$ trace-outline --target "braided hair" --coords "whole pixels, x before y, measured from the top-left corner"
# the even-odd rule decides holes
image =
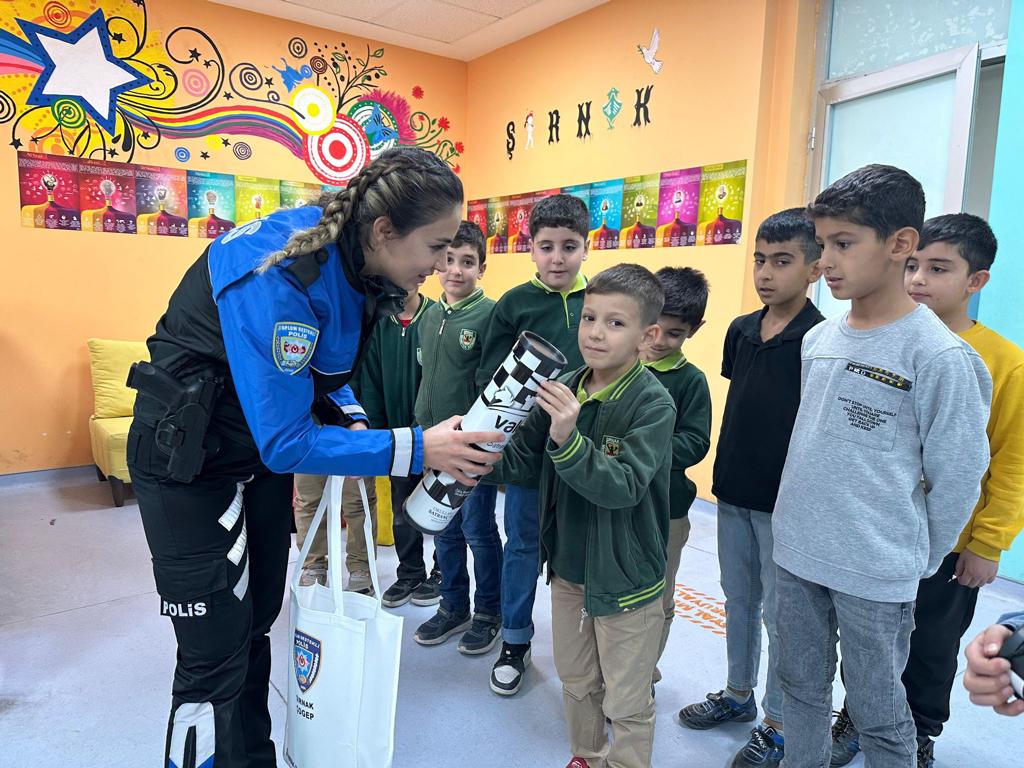
[[[367,234],[376,218],[387,217],[400,237],[436,220],[463,201],[463,190],[461,182],[448,165],[434,154],[412,147],[397,147],[383,153],[352,179],[344,190],[323,195],[317,204],[324,210],[320,221],[313,227],[295,232],[281,250],[269,255],[256,270],[262,274],[274,265],[286,259],[316,252],[332,242],[337,242],[347,227],[357,226],[360,242],[365,243]]]

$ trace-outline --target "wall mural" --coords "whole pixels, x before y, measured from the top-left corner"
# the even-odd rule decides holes
[[[388,76],[385,48],[349,47],[345,41],[296,37],[281,42],[281,48],[252,61],[227,58],[212,33],[195,26],[181,25],[164,35],[152,28],[146,0],[114,0],[97,8],[97,1],[7,0],[0,35],[0,125],[7,124],[13,149],[94,160],[147,161],[145,154],[166,143],[203,138],[206,146],[199,152],[174,145],[173,156],[180,163],[208,160],[213,152],[230,151],[237,160],[246,161],[259,151],[259,139],[275,142],[306,163],[311,172],[325,184],[344,184],[372,159],[395,145],[417,146],[434,153],[459,172],[463,143],[448,137],[451,124],[446,116],[433,117],[413,105],[425,94],[417,84],[407,97],[385,89]]]

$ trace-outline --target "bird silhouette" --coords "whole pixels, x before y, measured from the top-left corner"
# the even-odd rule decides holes
[[[639,44],[637,46],[638,51],[640,52],[646,64],[650,65],[654,73],[657,74],[661,71],[663,65],[662,61],[655,58],[657,54],[660,40],[660,35],[659,31],[656,27],[653,32],[649,47],[645,47]]]

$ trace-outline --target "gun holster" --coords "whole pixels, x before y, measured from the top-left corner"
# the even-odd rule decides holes
[[[155,427],[155,442],[158,449],[168,457],[167,469],[171,479],[184,483],[191,482],[201,470],[207,454],[216,452],[216,446],[206,439],[214,404],[223,388],[223,379],[215,376],[202,376],[187,385],[166,371],[147,362],[139,362],[132,365],[126,384],[152,403],[160,405],[151,425]]]

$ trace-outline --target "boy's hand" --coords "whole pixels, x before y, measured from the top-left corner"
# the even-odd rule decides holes
[[[549,434],[553,442],[560,447],[567,441],[575,428],[580,406],[575,394],[565,385],[556,381],[543,381],[540,386],[538,393],[537,401],[551,419]]]
[[[992,583],[997,576],[999,565],[998,561],[989,560],[969,550],[965,549],[959,556],[955,568],[955,574],[957,581],[961,586],[969,588],[978,588]]]
[[[972,641],[966,649],[967,669],[964,678],[964,686],[970,693],[970,701],[979,706],[991,706],[997,713],[1009,716],[1015,716],[1024,713],[1024,700],[1014,699],[1014,694],[1010,682],[1010,662],[997,656],[1003,643],[1012,633],[1008,626],[996,625],[989,627]]]

